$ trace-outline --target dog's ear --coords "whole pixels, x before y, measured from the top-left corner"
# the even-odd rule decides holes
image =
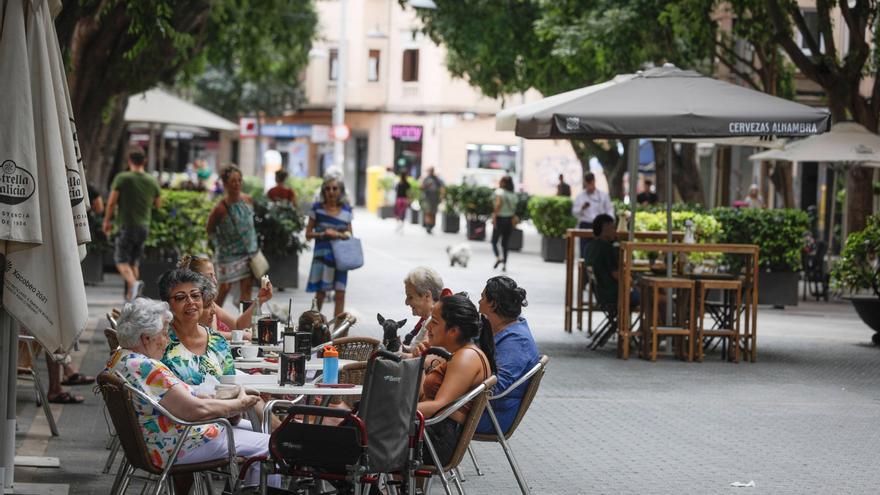
[[[407,320],[408,319],[404,319],[397,322],[398,329],[399,328],[401,328],[406,324]]]
[[[377,313],[377,319],[380,324],[380,325],[384,325],[385,320],[381,314]]]

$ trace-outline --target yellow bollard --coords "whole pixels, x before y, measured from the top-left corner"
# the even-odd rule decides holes
[[[383,205],[384,201],[384,191],[379,186],[379,182],[386,174],[386,168],[379,166],[371,166],[367,168],[366,175],[367,175],[366,196],[366,206],[369,211],[375,213],[378,211],[379,207]]]

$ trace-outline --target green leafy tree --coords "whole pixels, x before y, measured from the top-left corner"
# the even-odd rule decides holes
[[[213,94],[219,102],[221,95],[253,94],[276,103],[290,98],[275,98],[276,93],[287,95],[289,86],[298,82],[297,74],[304,67],[317,22],[312,0],[167,0],[79,0],[65,2],[55,22],[62,50],[66,58],[71,98],[83,157],[89,181],[101,187],[107,184],[121,153],[125,111],[128,97],[161,84],[172,85],[183,73],[194,79],[208,63],[215,71],[224,72],[233,90]],[[248,99],[243,95],[229,105],[229,111],[244,107]],[[273,89],[264,94],[259,88]],[[281,78],[286,85],[278,89]],[[246,88],[256,88],[249,94]]]

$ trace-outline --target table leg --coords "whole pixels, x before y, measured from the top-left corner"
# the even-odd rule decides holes
[[[572,319],[571,315],[572,305],[572,276],[573,262],[574,258],[573,253],[574,236],[567,234],[566,237],[566,269],[565,306],[564,331],[571,333],[572,331]]]

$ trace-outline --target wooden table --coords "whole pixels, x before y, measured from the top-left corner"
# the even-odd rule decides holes
[[[592,239],[595,237],[592,229],[582,229],[572,228],[567,230],[565,235],[566,243],[566,268],[565,307],[564,330],[570,334],[572,331],[572,313],[578,311],[574,304],[574,294],[579,292],[581,288],[574,289],[574,272],[576,268],[576,259],[578,258],[576,254],[576,240],[582,238]],[[635,239],[654,240],[665,240],[667,236],[667,232],[634,232]],[[683,238],[683,232],[673,232],[673,239],[679,241]],[[618,239],[626,239],[629,233],[618,231]]]
[[[619,253],[619,289],[618,304],[619,318],[618,339],[619,345],[618,356],[623,359],[629,359],[629,340],[631,333],[630,293],[632,284],[633,264],[633,252],[638,251],[658,251],[682,253],[690,253],[694,252],[734,254],[746,256],[747,261],[744,269],[743,298],[745,313],[745,321],[744,330],[741,335],[746,353],[746,357],[752,362],[756,362],[757,350],[756,340],[759,266],[759,249],[758,245],[736,244],[700,244],[633,242],[621,242]]]

